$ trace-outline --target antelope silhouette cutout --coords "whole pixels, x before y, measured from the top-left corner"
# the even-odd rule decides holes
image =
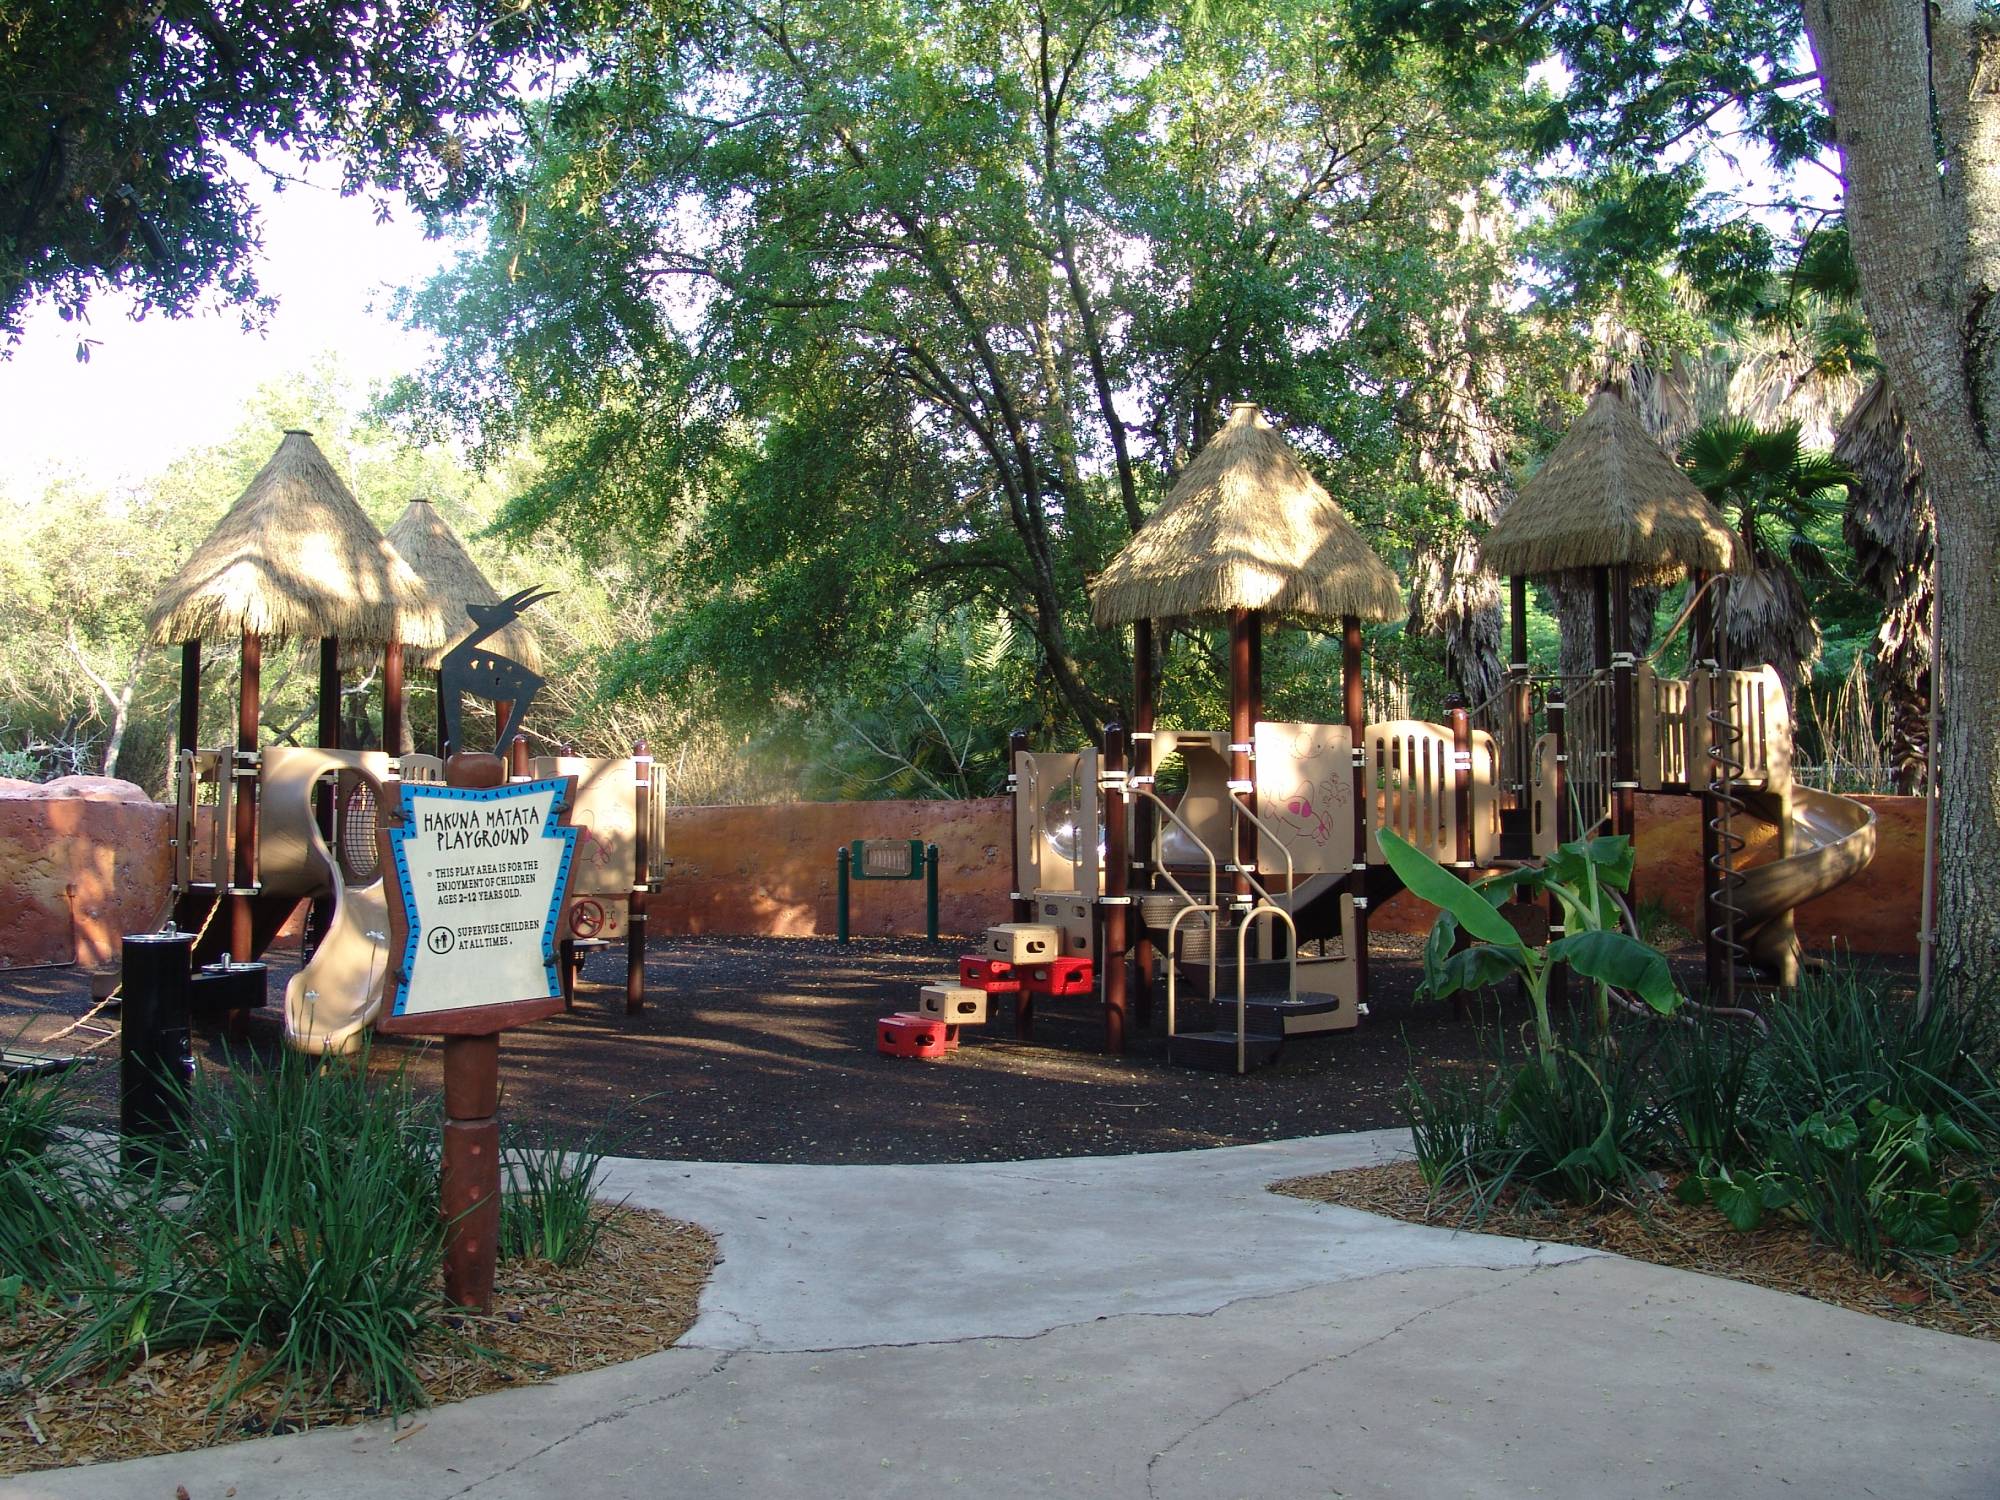
[[[505,701],[512,705],[496,739],[495,753],[505,755],[544,679],[518,662],[495,651],[481,649],[478,644],[512,624],[530,606],[553,595],[554,591],[528,588],[495,603],[466,605],[475,628],[450,648],[439,661],[439,686],[442,697],[447,753],[463,748],[461,734],[462,697],[466,694],[498,703]]]

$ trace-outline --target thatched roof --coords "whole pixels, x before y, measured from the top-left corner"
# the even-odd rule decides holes
[[[1165,500],[1099,577],[1092,591],[1094,619],[1101,628],[1154,619],[1211,617],[1235,608],[1257,609],[1308,624],[1330,624],[1350,615],[1370,620],[1398,619],[1405,608],[1398,579],[1252,403],[1238,403],[1227,423],[1186,468]]]
[[[445,617],[421,583],[362,510],[308,432],[290,430],[264,468],[159,593],[148,617],[149,634],[157,645],[197,639],[222,643],[252,632],[269,640],[338,638],[345,642],[382,644],[394,638],[423,649],[445,643]]]
[[[412,501],[389,530],[387,539],[427,586],[445,612],[447,620],[446,645],[461,639],[472,627],[466,605],[497,603],[501,596],[484,575],[453,528],[433,504],[421,498]],[[520,621],[484,641],[484,646],[508,657],[535,672],[541,671],[541,653],[533,635]],[[443,652],[434,650],[413,664],[432,669]]]
[[[1486,566],[1502,576],[1539,576],[1581,568],[1624,565],[1633,569],[1635,583],[1661,582],[1689,571],[1738,571],[1743,564],[1738,540],[1723,518],[1643,427],[1617,391],[1601,388],[1482,542],[1481,557]]]

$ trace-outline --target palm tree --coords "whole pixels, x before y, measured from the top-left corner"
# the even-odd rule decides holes
[[[1700,426],[1682,443],[1681,460],[1691,479],[1737,528],[1748,550],[1751,570],[1730,580],[1723,631],[1732,663],[1742,666],[1768,662],[1776,668],[1789,698],[1794,700],[1802,671],[1818,658],[1821,638],[1806,592],[1807,583],[1823,583],[1837,575],[1813,533],[1837,520],[1856,475],[1827,450],[1805,448],[1797,421],[1766,429],[1745,418],[1726,418]]]

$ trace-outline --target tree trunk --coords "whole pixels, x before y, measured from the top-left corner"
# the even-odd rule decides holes
[[[1990,689],[2000,670],[2000,374],[2000,97],[1981,77],[2000,67],[2000,46],[1978,0],[1938,0],[1930,7],[1899,0],[1806,0],[1804,18],[1835,125],[1846,191],[1846,208],[1863,297],[1884,366],[1922,454],[1936,515],[1940,622],[1935,682],[1944,718],[1937,752],[1942,785],[1938,926],[1939,976],[1949,994],[1969,998],[2000,993],[2000,904],[1990,901],[1991,872],[2000,867],[2000,696]],[[1929,95],[1936,103],[1936,131],[1919,103]],[[1936,140],[1942,139],[1948,170],[1939,172]]]

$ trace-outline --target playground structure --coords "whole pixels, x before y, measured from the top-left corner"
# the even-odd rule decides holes
[[[375,815],[385,780],[442,781],[443,730],[436,754],[404,753],[404,651],[411,647],[427,667],[498,597],[447,525],[420,501],[396,524],[426,568],[420,575],[368,519],[306,432],[289,432],[272,459],[159,595],[149,623],[155,643],[181,646],[182,670],[170,922],[195,937],[196,978],[223,979],[263,953],[304,902],[311,905],[303,963],[286,986],[284,1024],[288,1044],[313,1053],[355,1047],[381,1005],[388,927]],[[643,1006],[646,901],[663,837],[664,800],[643,744],[630,758],[532,757],[517,737],[510,764],[516,780],[563,774],[577,779],[574,825],[581,831],[573,889],[562,916],[562,976],[567,993],[583,953],[623,937],[627,949],[627,1011]],[[319,642],[318,745],[261,745],[260,693],[263,646],[273,640]],[[358,648],[382,651],[384,750],[346,748],[340,744],[341,653]],[[237,741],[233,747],[199,748],[202,644],[241,640]],[[210,987],[224,1012],[265,1004],[259,968],[256,984]],[[508,650],[532,656],[533,643],[517,628],[503,637]]]
[[[1097,624],[1134,626],[1134,728],[1106,727],[1102,749],[1039,753],[1013,740],[1013,920],[993,926],[953,979],[925,988],[923,1016],[946,1030],[922,1056],[940,1056],[997,1001],[1012,997],[1015,1035],[1031,1037],[1037,1002],[1077,997],[1102,1007],[1106,1051],[1122,1052],[1130,1023],[1148,1024],[1157,988],[1175,1062],[1240,1073],[1275,1059],[1287,1037],[1353,1028],[1368,1008],[1368,914],[1401,889],[1376,838],[1387,827],[1463,878],[1547,857],[1559,843],[1597,833],[1634,834],[1638,790],[1699,796],[1704,802],[1704,935],[1708,991],[1732,1006],[1740,983],[1795,984],[1800,961],[1792,910],[1863,870],[1874,854],[1874,814],[1862,804],[1793,783],[1791,719],[1774,669],[1722,661],[1720,610],[1747,549],[1609,389],[1600,392],[1484,541],[1485,562],[1510,579],[1512,653],[1487,731],[1456,701],[1445,722],[1365,722],[1361,622],[1402,616],[1396,579],[1253,405],[1242,403],[1092,590]],[[1162,728],[1156,723],[1155,622],[1192,619],[1228,622],[1231,720],[1227,730]],[[1284,619],[1340,632],[1343,723],[1272,722],[1262,717],[1261,645],[1265,624]],[[1527,657],[1527,578],[1559,573],[1587,576],[1593,597],[1593,669],[1579,681],[1535,671]],[[1692,578],[1681,622],[1692,628],[1689,675],[1668,678],[1634,654],[1626,595],[1637,582]],[[1513,903],[1502,910],[1530,938],[1562,936],[1561,911]],[[1158,790],[1170,767],[1183,790],[1172,800]],[[1754,824],[1772,831],[1755,850]]]

